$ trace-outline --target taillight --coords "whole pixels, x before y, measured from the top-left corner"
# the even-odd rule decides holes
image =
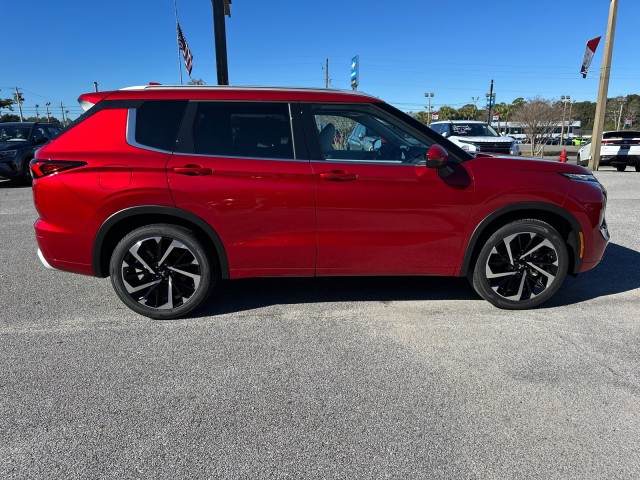
[[[35,179],[54,174],[67,170],[79,167],[86,165],[86,162],[55,160],[43,160],[33,159],[30,163],[30,168],[32,176]]]

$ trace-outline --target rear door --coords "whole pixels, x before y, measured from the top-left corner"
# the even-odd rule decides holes
[[[310,276],[314,274],[316,256],[313,176],[303,143],[296,145],[289,103],[201,101],[189,103],[179,138],[177,148],[168,165],[169,186],[177,207],[190,211],[207,221],[218,233],[226,249],[232,278],[255,276]]]

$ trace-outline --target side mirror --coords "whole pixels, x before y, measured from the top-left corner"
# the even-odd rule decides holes
[[[43,145],[48,142],[48,139],[45,137],[40,136],[42,137],[35,137],[34,140],[34,144],[37,145]]]
[[[426,165],[429,168],[435,168],[439,169],[445,167],[448,162],[448,152],[441,146],[437,144],[433,144],[429,149],[427,154]]]

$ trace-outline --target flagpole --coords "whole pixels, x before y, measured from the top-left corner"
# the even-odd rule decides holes
[[[178,20],[177,5],[176,0],[174,0],[174,5],[176,24],[176,37],[178,48],[178,61],[179,65],[180,85],[184,84],[183,83],[182,72],[181,64],[182,65],[181,53],[179,45],[178,30],[178,24],[179,26]]]

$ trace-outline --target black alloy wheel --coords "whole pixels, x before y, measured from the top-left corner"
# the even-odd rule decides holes
[[[208,298],[214,286],[216,273],[212,260],[203,247],[202,243],[191,230],[180,226],[165,224],[155,224],[142,227],[131,232],[122,239],[113,252],[110,264],[110,274],[113,287],[120,299],[131,309],[145,316],[156,319],[170,319],[182,317],[198,307]]]
[[[508,224],[497,230],[486,242],[479,254],[470,278],[472,285],[479,295],[497,307],[507,309],[525,309],[534,307],[543,303],[556,293],[564,280],[568,267],[568,256],[566,244],[557,231],[547,223],[536,219],[523,219]]]

